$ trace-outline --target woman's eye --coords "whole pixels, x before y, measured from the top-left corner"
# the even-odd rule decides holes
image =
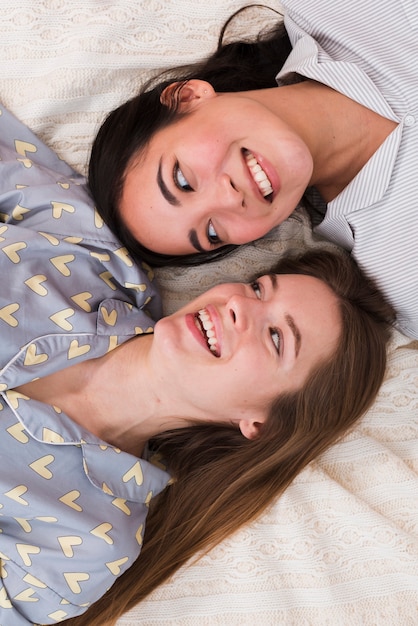
[[[275,348],[279,355],[281,354],[281,338],[279,333],[276,329],[272,328],[270,331],[271,338],[275,347]]]
[[[210,221],[209,220],[207,231],[207,237],[210,243],[212,244],[216,244],[221,243],[221,241],[217,234],[212,222]]]
[[[260,285],[258,281],[254,281],[251,285],[252,288],[258,299],[261,299],[261,292]]]
[[[174,166],[173,177],[174,178],[174,182],[177,188],[183,191],[194,191],[193,189],[183,174],[179,166],[179,162],[176,162]]]

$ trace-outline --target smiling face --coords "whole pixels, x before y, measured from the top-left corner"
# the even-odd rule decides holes
[[[300,388],[314,367],[332,354],[337,345],[341,329],[341,319],[337,298],[323,282],[316,278],[303,275],[267,275],[251,285],[241,283],[220,285],[210,290],[176,313],[159,321],[156,326],[152,346],[153,357],[164,372],[164,381],[171,386],[173,396],[187,398],[197,419],[233,422],[239,425],[246,436],[253,436],[254,424],[263,422],[273,401],[282,393]]]
[[[242,244],[258,238],[286,219],[296,206],[311,178],[313,166],[312,157],[306,145],[294,131],[250,92],[239,94],[216,94],[208,83],[195,79],[181,89],[182,98],[179,110],[188,114],[155,134],[144,153],[132,161],[127,171],[119,208],[124,222],[136,239],[149,249],[163,254],[178,255],[207,251],[228,244]]]

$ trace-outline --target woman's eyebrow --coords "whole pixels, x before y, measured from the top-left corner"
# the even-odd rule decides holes
[[[301,334],[293,318],[290,314],[286,314],[285,317],[286,321],[294,336],[295,342],[295,356],[297,357],[299,353],[301,345]]]
[[[188,234],[188,237],[191,244],[198,252],[206,252],[206,251],[202,246],[199,241],[197,234],[197,232],[195,229],[191,229]]]
[[[302,341],[301,333],[293,318],[290,314],[286,314],[285,319],[294,337],[295,343],[295,356],[297,357],[299,353],[301,345],[301,339]],[[278,287],[277,275],[271,272],[268,276],[272,282],[273,291],[276,291]]]
[[[162,159],[160,159],[157,174],[157,183],[163,197],[173,206],[180,206],[181,204],[177,197],[169,190],[162,176]]]

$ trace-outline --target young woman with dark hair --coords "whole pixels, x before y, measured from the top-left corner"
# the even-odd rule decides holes
[[[417,116],[418,80],[415,68],[418,61],[418,9],[415,3],[401,2],[394,12],[392,1],[358,0],[330,4],[321,0],[283,0],[284,19],[268,33],[261,33],[257,41],[224,43],[222,33],[217,51],[207,61],[168,74],[110,114],[98,134],[90,161],[90,186],[100,214],[131,251],[154,264],[203,261],[227,253],[235,246],[259,238],[290,215],[305,192],[319,233],[350,251],[362,267],[373,276],[396,309],[398,326],[407,334],[418,338],[418,288],[415,269],[418,265],[416,197],[418,193],[415,165],[418,157]]]

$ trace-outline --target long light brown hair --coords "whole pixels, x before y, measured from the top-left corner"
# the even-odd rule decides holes
[[[148,518],[143,550],[134,564],[87,613],[66,623],[76,626],[110,626],[125,611],[137,604],[199,551],[206,551],[258,515],[282,493],[301,470],[345,433],[360,417],[374,400],[383,379],[386,365],[386,348],[390,333],[393,311],[370,280],[366,279],[349,256],[321,251],[306,253],[299,259],[284,259],[277,265],[276,273],[311,275],[323,280],[338,297],[342,326],[338,347],[330,358],[314,367],[301,390],[282,395],[275,401],[257,439],[248,440],[232,427],[221,425],[202,425],[164,433],[152,442],[153,448],[167,460],[176,481],[153,501]],[[312,324],[321,324],[321,320],[312,319]]]

